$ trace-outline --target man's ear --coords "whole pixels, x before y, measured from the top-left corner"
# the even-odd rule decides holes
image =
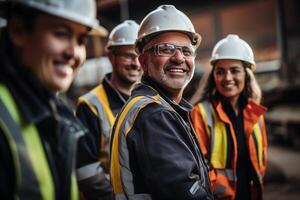
[[[110,50],[107,54],[108,57],[113,67],[115,64],[115,58],[116,58],[114,53],[111,51]]]
[[[14,46],[15,45],[17,47],[22,47],[26,41],[28,34],[28,33],[25,28],[24,23],[20,20],[16,18],[12,18],[9,23],[8,26],[8,33],[11,40]]]
[[[142,68],[144,72],[144,74],[147,74],[148,72],[147,57],[147,55],[145,54],[140,54],[138,58]]]

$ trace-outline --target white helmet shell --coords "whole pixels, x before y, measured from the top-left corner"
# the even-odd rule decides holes
[[[201,40],[201,36],[197,33],[196,33],[193,25],[189,18],[182,12],[177,9],[172,5],[161,5],[155,10],[151,12],[142,20],[138,34],[138,38],[136,42],[136,52],[141,53],[144,46],[147,41],[158,34],[164,32],[176,31],[177,32],[182,32],[186,34],[191,38],[192,44],[197,48],[200,44]]]
[[[109,36],[106,48],[108,51],[111,47],[115,46],[134,45],[137,38],[137,37],[139,26],[135,21],[131,20],[125,20],[124,22],[116,26],[111,32]]]
[[[107,36],[107,30],[103,27],[99,25],[99,22],[96,17],[96,4],[95,0],[37,0],[5,0],[0,3],[5,4],[11,4],[15,3],[22,4],[29,7],[36,9],[49,14],[69,20],[82,25],[89,27],[91,30],[90,34],[92,35]]]
[[[256,64],[255,64],[253,52],[251,48],[248,44],[248,43],[241,39],[240,39],[238,35],[234,34],[230,34],[225,38],[221,39],[214,47],[212,53],[212,55],[210,61],[212,65],[217,61],[219,60],[226,59],[231,59],[244,61],[250,64],[251,64],[251,70],[254,71],[256,67]]]

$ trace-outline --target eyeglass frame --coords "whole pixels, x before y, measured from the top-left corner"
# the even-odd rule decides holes
[[[153,53],[155,54],[153,55],[165,57],[170,57],[175,55],[177,49],[179,49],[181,53],[184,57],[191,58],[195,57],[196,55],[196,50],[192,44],[188,45],[178,45],[171,43],[157,43],[159,44],[154,44],[154,45],[148,48],[143,50],[142,53],[149,52],[149,51]],[[175,50],[173,54],[169,54],[162,55],[159,51],[160,45],[171,45],[175,47]],[[191,50],[192,54],[190,55],[185,55],[183,52],[183,47],[186,47]]]

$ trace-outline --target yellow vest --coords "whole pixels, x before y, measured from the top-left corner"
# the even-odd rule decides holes
[[[0,84],[0,126],[8,142],[12,155],[15,169],[16,179],[15,199],[32,199],[55,200],[55,188],[52,175],[44,148],[38,131],[34,124],[30,124],[26,123],[22,120],[20,112],[10,92],[4,85]],[[77,184],[75,176],[72,176],[71,196],[73,200],[78,199],[78,195]]]

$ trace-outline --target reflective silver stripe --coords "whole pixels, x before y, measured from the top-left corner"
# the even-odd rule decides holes
[[[151,98],[143,98],[139,100],[129,109],[129,110],[124,119],[120,128],[119,135],[120,139],[119,146],[119,157],[121,177],[123,190],[126,194],[127,195],[134,195],[134,190],[132,174],[131,169],[130,171],[129,156],[128,149],[126,139],[127,132],[129,131],[131,127],[134,122],[136,116],[141,108],[148,104],[153,102],[155,100]]]
[[[211,141],[210,148],[212,149],[208,149],[209,153],[209,159],[208,157],[209,162],[207,163],[210,163],[211,153],[213,152],[215,137],[215,130],[214,125],[215,123],[213,115],[211,109],[211,105],[209,101],[206,101],[202,102],[202,104],[206,112],[207,120],[206,118],[208,126],[208,127],[210,131],[210,143]]]
[[[229,181],[236,181],[237,179],[233,170],[231,169],[216,169],[216,172],[222,174],[227,177]]]
[[[111,127],[108,119],[105,113],[102,103],[100,102],[99,101],[98,97],[94,94],[89,92],[81,97],[85,99],[89,102],[97,109],[98,113],[98,117],[101,129],[101,132],[104,133],[105,137],[105,151],[108,152],[109,152],[109,143]]]
[[[118,148],[120,167],[120,173],[122,184],[123,190],[126,195],[129,199],[151,199],[151,196],[148,194],[135,194],[134,192],[134,188],[132,174],[130,167],[129,160],[129,156],[127,144],[126,139],[127,134],[130,130],[131,129],[135,119],[140,110],[149,104],[155,102],[163,104],[167,104],[167,102],[163,101],[160,96],[146,96],[136,101],[128,111],[120,127],[120,131],[116,130],[116,132],[119,132],[119,150]]]
[[[189,191],[193,196],[196,192],[197,192],[200,187],[200,182],[198,181],[196,181],[192,186]]]
[[[210,102],[206,101],[202,102],[202,103],[207,113],[207,119],[206,119],[209,126],[213,128],[214,121],[211,110],[210,106]]]
[[[263,177],[262,173],[257,173],[258,179],[261,184],[263,184]]]
[[[39,186],[38,180],[34,171],[26,145],[23,136],[22,138],[23,133],[20,126],[16,123],[7,109],[5,105],[0,98],[0,130],[3,130],[4,136],[8,141],[11,152],[12,153],[16,175],[16,191],[14,195],[17,199],[40,199],[42,198]]]
[[[100,162],[97,162],[90,164],[77,169],[76,172],[78,181],[82,181],[83,180],[99,174],[102,173],[103,169],[100,166]]]

